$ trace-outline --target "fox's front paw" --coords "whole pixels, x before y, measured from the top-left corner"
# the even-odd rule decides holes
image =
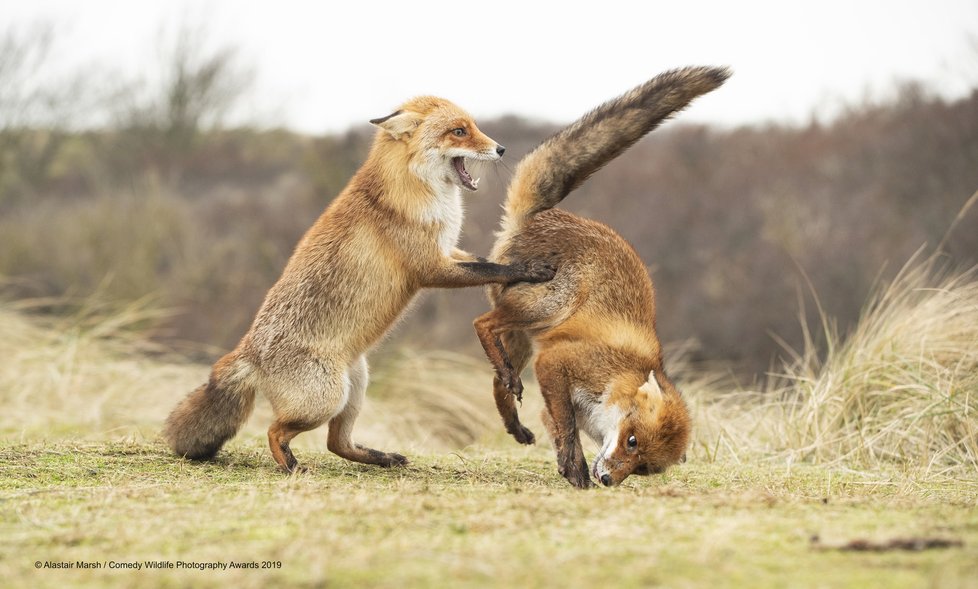
[[[567,480],[575,487],[579,489],[588,489],[595,486],[586,472],[583,473],[579,473],[574,477],[567,477]]]
[[[588,473],[587,469],[582,469],[576,466],[559,466],[558,471],[571,485],[579,489],[587,489],[593,487],[593,484]]]
[[[538,260],[532,260],[523,265],[521,276],[519,280],[534,283],[545,282],[553,279],[556,274],[557,269],[555,265]]]
[[[579,443],[575,442],[570,442],[569,444],[561,445],[558,455],[558,472],[573,486],[580,489],[586,489],[594,486],[590,478],[588,466],[586,461],[583,456]]]

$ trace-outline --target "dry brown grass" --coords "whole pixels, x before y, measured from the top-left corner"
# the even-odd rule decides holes
[[[871,469],[884,465],[906,468],[924,476],[975,477],[978,472],[978,279],[973,271],[953,272],[942,266],[938,257],[912,259],[890,283],[882,286],[870,300],[853,332],[842,337],[823,313],[822,333],[828,350],[820,354],[807,328],[804,349],[794,354],[780,373],[770,375],[762,391],[743,391],[718,399],[706,400],[708,410],[699,423],[712,431],[704,442],[737,457],[745,448],[780,459]]]
[[[144,438],[153,436],[148,426],[158,421],[168,402],[177,398],[169,390],[187,389],[202,376],[201,368],[162,357],[152,358],[159,352],[131,328],[152,320],[157,314],[137,304],[108,314],[99,309],[83,308],[70,318],[41,318],[24,313],[32,305],[0,305],[0,354],[5,360],[0,366],[0,403],[4,407],[0,436],[17,439],[57,438],[66,434],[91,438],[137,436]]]

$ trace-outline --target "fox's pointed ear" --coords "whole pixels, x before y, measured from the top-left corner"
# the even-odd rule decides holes
[[[414,129],[419,125],[420,119],[417,114],[409,111],[398,110],[387,116],[370,120],[370,123],[383,129],[389,133],[393,138],[398,139],[405,135],[409,136]]]
[[[654,371],[650,371],[647,382],[640,386],[639,390],[643,391],[650,396],[649,397],[657,402],[661,402],[663,398],[663,394],[661,388],[655,378]]]

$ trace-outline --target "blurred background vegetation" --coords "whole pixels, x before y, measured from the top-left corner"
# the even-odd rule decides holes
[[[253,91],[254,73],[232,47],[208,48],[203,30],[186,28],[159,40],[161,63],[153,78],[126,80],[95,70],[57,76],[46,70],[56,35],[43,23],[29,29],[0,31],[0,293],[6,299],[35,298],[37,312],[64,313],[75,300],[125,307],[137,301],[169,311],[150,320],[154,340],[206,360],[233,346],[246,330],[268,287],[276,280],[296,242],[363,161],[374,133],[367,124],[337,135],[311,136],[256,125],[228,125],[226,116]],[[890,279],[921,245],[941,250],[953,266],[978,264],[978,209],[965,206],[978,188],[978,87],[961,100],[941,99],[917,82],[900,84],[889,101],[852,104],[835,119],[798,126],[767,124],[725,129],[684,124],[681,116],[612,163],[564,203],[566,209],[606,222],[627,238],[649,266],[658,288],[660,334],[664,341],[689,347],[694,361],[720,363],[745,378],[768,369],[785,348],[801,349],[806,343],[798,314],[815,320],[818,305],[845,330],[857,317],[875,283]],[[468,198],[462,247],[484,255],[490,249],[506,184],[516,161],[562,124],[509,116],[480,122],[481,128],[508,148],[504,164],[482,171],[483,189]],[[449,348],[480,354],[470,321],[488,307],[481,289],[428,292],[384,348]],[[608,88],[608,98],[625,88]]]

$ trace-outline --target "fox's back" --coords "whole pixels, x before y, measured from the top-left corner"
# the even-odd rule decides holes
[[[497,246],[500,261],[518,262],[536,259],[545,261],[557,266],[557,274],[550,283],[539,285],[527,285],[526,291],[546,289],[551,292],[562,292],[568,295],[575,313],[621,321],[652,329],[654,324],[655,308],[653,285],[644,264],[632,246],[614,230],[602,223],[581,217],[560,209],[551,209],[533,216],[519,231]],[[506,291],[519,291],[523,286],[510,286]]]

